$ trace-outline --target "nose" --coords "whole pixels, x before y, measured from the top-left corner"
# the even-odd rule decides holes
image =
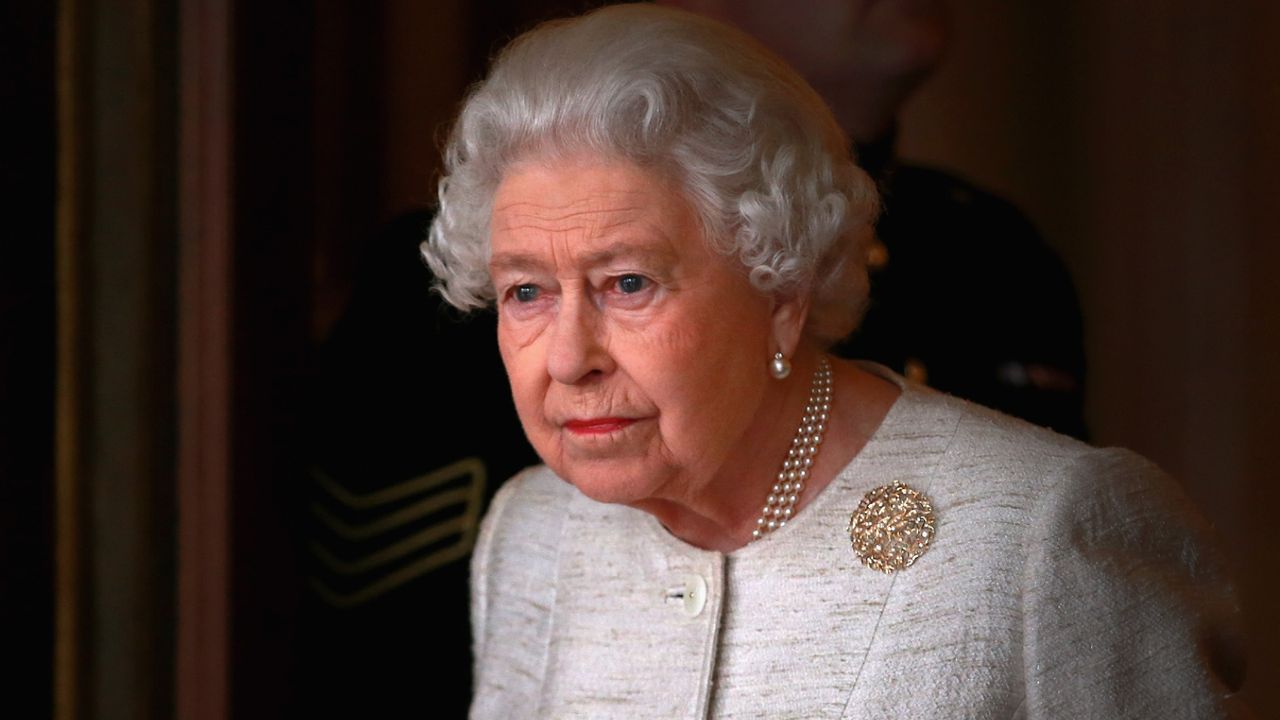
[[[607,347],[606,329],[599,309],[587,299],[575,294],[566,293],[561,299],[552,330],[547,358],[548,373],[555,381],[569,385],[579,384],[608,374],[614,369],[614,363]]]

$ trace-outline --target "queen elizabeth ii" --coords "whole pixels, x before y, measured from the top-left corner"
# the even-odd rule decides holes
[[[472,615],[476,669],[473,717],[1211,717],[1223,715],[1239,678],[1234,599],[1203,524],[1157,468],[1124,450],[1099,450],[910,383],[878,366],[829,358],[824,349],[854,329],[868,290],[864,259],[878,205],[874,186],[851,159],[847,141],[819,96],[782,62],[738,32],[683,12],[628,4],[541,26],[512,42],[469,96],[449,140],[438,215],[423,249],[445,299],[462,309],[497,306],[498,343],[524,430],[545,463],[508,480],[489,510],[474,554]]]

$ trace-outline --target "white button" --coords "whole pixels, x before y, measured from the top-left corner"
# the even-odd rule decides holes
[[[707,583],[702,576],[694,574],[684,575],[684,594],[682,606],[683,612],[689,617],[695,617],[699,615],[705,606],[707,598]]]

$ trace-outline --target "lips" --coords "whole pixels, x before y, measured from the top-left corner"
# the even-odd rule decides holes
[[[635,418],[611,417],[600,417],[585,419],[572,419],[564,422],[563,427],[574,434],[583,435],[599,435],[619,431],[637,422]]]

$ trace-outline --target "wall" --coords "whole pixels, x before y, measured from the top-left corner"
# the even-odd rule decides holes
[[[1269,518],[1280,499],[1269,451],[1280,424],[1280,385],[1271,361],[1280,356],[1280,290],[1270,277],[1280,266],[1280,223],[1271,209],[1279,195],[1280,55],[1273,38],[1280,32],[1280,6],[1265,1],[1203,4],[1187,0],[1110,3],[1097,1],[1055,6],[975,0],[953,4],[955,38],[947,63],[909,108],[902,126],[902,149],[911,158],[956,169],[1020,204],[1066,260],[1076,279],[1085,313],[1091,429],[1098,444],[1129,446],[1152,458],[1180,479],[1215,524],[1237,568],[1250,629],[1252,660],[1247,690],[1260,716],[1280,716],[1280,627],[1275,600],[1280,567]]]

